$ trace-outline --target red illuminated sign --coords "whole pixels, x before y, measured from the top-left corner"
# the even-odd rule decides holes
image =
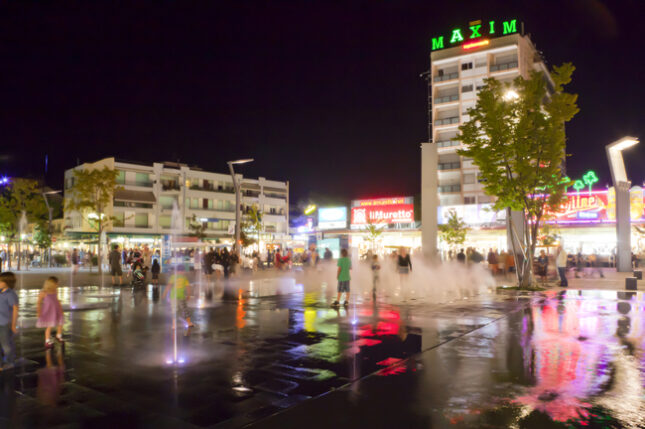
[[[546,222],[553,223],[592,223],[615,222],[615,193],[613,187],[608,191],[599,191],[575,193],[571,193],[567,194],[566,199],[560,206],[556,213],[548,213],[550,219]],[[643,196],[643,189],[639,187],[633,187],[630,191],[630,216],[632,221],[641,221],[645,220],[645,202]]]
[[[384,223],[390,224],[395,223],[409,223],[414,222],[414,209],[412,204],[399,204],[395,205],[373,206],[353,207],[351,211],[351,221],[352,225],[365,225],[369,223],[375,223],[373,224]]]

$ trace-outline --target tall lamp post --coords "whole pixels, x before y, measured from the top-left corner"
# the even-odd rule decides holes
[[[232,178],[234,186],[236,200],[235,221],[235,251],[239,250],[240,232],[241,210],[240,206],[241,204],[241,185],[236,178],[233,165],[238,164],[243,164],[248,163],[253,161],[253,159],[250,158],[246,159],[240,159],[232,161],[227,161]]]
[[[52,225],[53,209],[50,205],[48,201],[47,195],[52,195],[57,194],[61,192],[61,190],[46,191],[48,192],[43,191],[42,193],[48,212],[48,233],[51,239],[52,233]],[[48,250],[48,267],[51,268],[51,243]]]
[[[609,163],[616,196],[616,233],[617,239],[616,266],[618,272],[629,272],[632,270],[631,257],[631,231],[630,208],[630,199],[629,190],[631,183],[627,177],[623,158],[622,151],[639,143],[638,139],[634,137],[625,137],[606,146],[606,150]]]

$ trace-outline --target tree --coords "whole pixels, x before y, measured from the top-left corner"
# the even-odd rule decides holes
[[[114,169],[104,167],[101,169],[77,169],[73,171],[74,179],[74,183],[65,197],[65,210],[78,212],[85,219],[89,225],[98,235],[98,250],[97,255],[99,270],[99,274],[102,274],[101,253],[101,237],[106,228],[110,226],[114,221],[116,217],[110,216],[105,212],[112,203],[114,192],[118,189],[116,183],[118,172]]]
[[[32,238],[35,245],[39,248],[44,250],[50,248],[52,243],[52,236],[49,231],[48,225],[43,221],[37,223],[34,229],[33,236]]]
[[[24,179],[13,179],[0,193],[0,232],[7,237],[9,242],[17,244],[18,258],[18,271],[21,267],[21,247],[22,237],[20,236],[21,228],[23,232],[26,225],[21,226],[21,222],[24,214],[26,222],[39,222],[44,220],[47,215],[47,210],[40,188],[36,180]],[[11,258],[9,253],[9,258],[8,266],[11,267]]]
[[[259,210],[259,208],[255,204],[250,207],[249,216],[249,225],[257,234],[258,252],[260,251],[259,246],[260,240],[260,236],[263,226],[263,212]]]
[[[458,216],[455,210],[450,210],[448,213],[448,218],[446,223],[438,226],[440,238],[451,248],[453,248],[464,243],[467,235],[468,229],[465,222]]]
[[[207,224],[197,220],[196,215],[193,214],[188,226],[190,233],[189,235],[195,237],[201,241],[207,236],[206,232],[207,228]]]
[[[376,250],[376,242],[383,232],[383,227],[380,227],[370,222],[365,226],[365,231],[367,234],[367,239],[371,244],[372,250]]]
[[[469,110],[470,120],[461,126],[459,138],[466,148],[458,151],[460,155],[471,158],[479,168],[485,192],[496,198],[494,210],[506,209],[509,220],[512,211],[522,212],[524,227],[518,233],[513,222],[509,222],[514,238],[513,243],[519,286],[528,287],[532,280],[532,267],[539,226],[545,211],[555,211],[562,200],[565,187],[570,184],[564,178],[561,169],[565,154],[565,123],[571,120],[579,110],[576,104],[577,95],[564,92],[563,87],[570,82],[574,67],[571,63],[566,63],[552,70],[553,89],[549,91],[546,77],[540,72],[531,72],[530,78],[517,77],[512,83],[503,83],[493,79],[487,79],[480,93],[476,106]]]

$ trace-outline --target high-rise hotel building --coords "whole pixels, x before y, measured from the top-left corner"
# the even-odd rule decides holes
[[[484,78],[494,78],[508,83],[520,75],[527,78],[532,70],[543,71],[549,82],[548,71],[540,52],[535,48],[528,35],[524,35],[521,22],[515,19],[496,21],[488,20],[471,22],[466,26],[457,27],[431,39],[432,47],[430,68],[427,77],[428,84],[429,132],[430,143],[436,146],[436,165],[439,206],[490,203],[492,198],[485,194],[478,178],[478,169],[470,159],[458,155],[457,151],[462,145],[457,139],[459,125],[469,120],[468,109],[475,106],[478,92],[484,84]],[[434,168],[424,165],[423,170]]]

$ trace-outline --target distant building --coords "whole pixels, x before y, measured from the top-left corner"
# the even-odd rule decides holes
[[[170,233],[173,207],[177,205],[183,224],[183,235],[190,235],[189,224],[194,219],[205,225],[208,238],[215,239],[223,243],[233,243],[235,216],[235,196],[233,182],[230,174],[209,172],[183,164],[169,162],[148,164],[119,161],[114,158],[107,158],[91,163],[85,163],[65,172],[65,193],[73,186],[73,170],[78,169],[102,168],[106,166],[118,170],[117,184],[120,188],[115,192],[112,204],[106,210],[109,216],[114,216],[115,220],[105,231],[110,241],[118,241],[133,245],[139,243],[156,243],[159,237]],[[238,175],[241,179],[242,199],[241,205],[243,217],[254,204],[263,214],[263,231],[260,242],[280,244],[286,242],[288,235],[289,182],[268,180],[262,177],[255,179]],[[84,236],[92,230],[80,213],[66,211],[64,215],[68,235]]]

